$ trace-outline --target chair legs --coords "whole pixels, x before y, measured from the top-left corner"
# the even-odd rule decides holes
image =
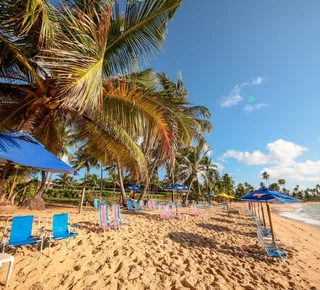
[[[6,286],[7,288],[9,281],[12,271],[14,262],[14,258],[15,257],[11,256],[9,269],[6,280],[5,284],[5,288]]]

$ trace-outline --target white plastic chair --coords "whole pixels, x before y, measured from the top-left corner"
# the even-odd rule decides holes
[[[4,253],[0,253],[0,267],[1,267],[3,263],[8,262],[10,262],[9,270],[7,276],[5,285],[7,288],[9,281],[10,277],[12,272],[14,260],[14,256],[12,256],[8,254]]]

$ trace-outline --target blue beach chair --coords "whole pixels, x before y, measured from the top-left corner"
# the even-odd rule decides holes
[[[95,198],[94,201],[94,208],[97,209],[99,208],[99,200]]]
[[[136,199],[133,203],[135,211],[136,210],[141,210],[141,207],[139,205],[137,200]]]
[[[32,229],[34,218],[33,214],[32,216],[16,216],[7,220],[2,239],[1,243],[3,247],[3,254],[6,246],[12,246],[16,247],[31,244],[41,243],[40,257],[42,255],[43,241],[43,237],[40,237],[40,217],[38,220],[38,231],[37,236],[32,236]],[[10,233],[10,237],[7,234],[9,223],[12,218],[11,230]],[[7,242],[7,237],[9,237],[9,241]]]
[[[72,227],[72,231],[69,230],[69,216],[67,212],[62,214],[57,214],[53,215],[52,226],[52,232],[49,233],[48,238],[49,240],[48,255],[50,255],[50,252],[51,240],[60,240],[78,236],[77,230],[79,226],[75,224],[70,225],[71,229]]]
[[[127,208],[129,211],[133,211],[134,210],[133,205],[131,200],[127,200]]]
[[[180,202],[178,202],[177,205],[178,208],[182,207],[182,203]]]
[[[284,248],[279,246],[278,244],[273,241],[271,237],[264,236],[262,231],[257,226],[257,236],[260,243],[263,247],[268,255],[268,256],[273,257],[277,257],[283,259],[287,258],[287,255]]]

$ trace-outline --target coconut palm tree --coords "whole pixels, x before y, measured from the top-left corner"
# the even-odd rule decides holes
[[[283,190],[286,182],[285,179],[279,179],[278,182],[279,185],[282,186],[282,190]]]
[[[211,116],[209,110],[203,106],[192,106],[187,102],[188,92],[184,86],[181,72],[176,82],[173,81],[163,72],[159,74],[150,74],[148,84],[160,84],[152,87],[153,90],[157,92],[166,103],[166,117],[170,119],[169,126],[172,138],[172,145],[170,152],[170,158],[163,154],[161,146],[154,136],[153,129],[149,130],[146,127],[140,147],[146,158],[148,172],[144,184],[144,189],[139,199],[143,198],[149,187],[149,182],[161,167],[167,169],[171,176],[171,184],[175,183],[173,174],[176,152],[181,148],[192,145],[192,143],[197,144],[202,148],[206,141],[203,135],[212,131],[212,125],[208,120]]]
[[[64,190],[67,187],[71,187],[77,184],[77,182],[74,178],[73,176],[66,174],[59,174],[57,179],[54,180],[55,183],[61,185]]]
[[[265,170],[262,174],[262,178],[268,182],[269,185],[270,183],[269,182],[270,176]]]
[[[199,147],[192,147],[183,149],[177,157],[179,166],[180,172],[178,179],[190,189],[192,189],[199,193],[199,187],[193,187],[194,183],[198,184],[202,184],[204,181],[208,182],[209,175],[210,177],[213,171],[217,171],[217,166],[212,163],[210,158],[208,155],[211,150],[204,151]],[[186,196],[185,202],[189,201],[188,200],[188,193]]]
[[[129,78],[121,76],[133,72],[137,64],[146,63],[148,58],[154,55],[162,48],[168,23],[173,17],[182,0],[164,0],[128,1],[123,14],[118,1],[99,0],[95,1],[86,1],[80,0],[66,1],[66,5],[54,7],[46,0],[15,1],[3,0],[0,3],[0,48],[3,53],[0,56],[0,129],[25,130],[34,136],[54,153],[61,152],[52,145],[59,138],[58,125],[62,123],[74,130],[77,142],[86,143],[88,152],[102,163],[111,156],[127,166],[145,168],[145,159],[139,147],[132,139],[131,133],[142,134],[146,124],[154,129],[154,134],[163,146],[163,153],[167,155],[172,144],[169,127],[162,110],[163,105],[157,95],[139,89],[135,82],[131,82],[133,75]]]

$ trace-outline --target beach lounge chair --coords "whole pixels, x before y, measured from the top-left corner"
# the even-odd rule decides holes
[[[143,200],[140,200],[139,203],[139,207],[142,209],[144,209],[145,205]]]
[[[127,200],[127,208],[129,211],[133,211],[134,210],[132,201],[131,200]]]
[[[43,236],[40,237],[41,232],[40,225],[40,217],[38,220],[38,225],[37,236],[32,236],[32,232],[34,217],[33,215],[29,216],[16,216],[7,220],[4,231],[1,243],[3,250],[3,254],[6,246],[12,246],[16,247],[31,244],[35,244],[40,243],[40,256],[42,255],[43,241]],[[8,236],[9,224],[12,219],[10,234]],[[6,240],[9,238],[9,241]]]
[[[264,236],[259,228],[257,228],[257,236],[260,243],[263,247],[268,255],[268,256],[272,257],[276,257],[284,259],[288,256],[287,255],[284,248],[280,246],[278,242],[273,241],[271,237],[268,237]]]
[[[107,229],[112,229],[116,228],[116,225],[114,223],[114,221],[111,222],[109,218],[109,205],[107,204],[100,204],[99,209],[100,226],[104,231]]]
[[[175,204],[171,206],[170,216],[173,218],[177,218],[177,208]]]
[[[139,205],[137,200],[134,200],[133,204],[134,208],[134,210],[141,210],[141,207]]]
[[[162,206],[165,206],[166,204],[163,200],[161,203]]]
[[[153,202],[152,200],[148,200],[147,202],[146,209],[150,210],[154,209]]]
[[[205,204],[205,205],[207,208],[211,208],[211,203],[207,201]]]
[[[181,202],[177,202],[177,206],[178,208],[182,207],[182,203]]]
[[[99,200],[95,198],[94,201],[94,207],[95,209],[99,209]]]
[[[159,203],[158,207],[160,215],[160,218],[164,219],[168,219],[170,218],[169,211],[169,207],[163,206],[160,204]]]
[[[158,208],[159,202],[155,200],[153,202],[153,208],[156,209]]]
[[[127,221],[121,218],[120,208],[119,204],[113,204],[112,206],[113,218],[115,222],[118,226],[126,225],[130,224]]]
[[[199,208],[193,205],[191,207],[191,215],[195,216],[199,216],[200,215],[200,211]]]
[[[57,214],[53,215],[52,222],[52,229],[53,230],[48,233],[49,245],[48,250],[48,254],[50,257],[50,251],[51,241],[54,240],[60,240],[78,236],[78,233],[77,231],[79,226],[76,224],[70,224],[70,228],[69,225],[69,215],[68,213],[64,213],[62,214]],[[47,219],[47,225],[48,223],[48,217]]]

